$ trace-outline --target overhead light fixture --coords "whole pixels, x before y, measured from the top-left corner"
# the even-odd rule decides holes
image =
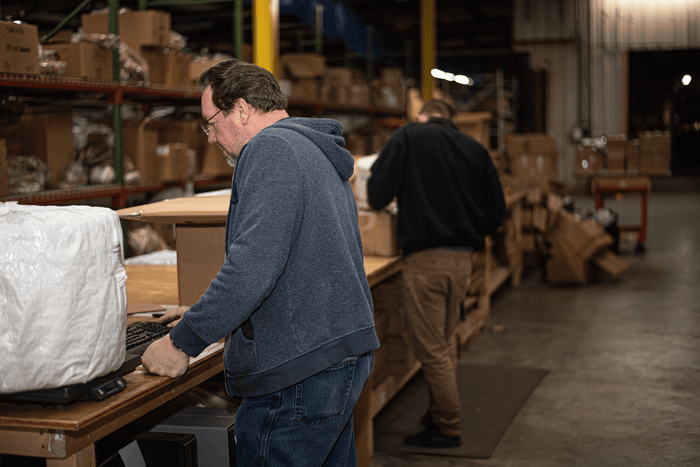
[[[464,85],[474,85],[474,80],[464,75],[456,75],[452,73],[446,72],[436,68],[431,70],[431,75],[435,78],[458,83]]]
[[[682,80],[681,80],[683,85],[688,86],[690,83],[692,79],[692,77],[688,74],[687,74],[683,76]]]

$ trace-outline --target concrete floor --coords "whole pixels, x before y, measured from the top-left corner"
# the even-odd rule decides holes
[[[538,271],[530,267],[519,289],[506,285],[494,295],[490,325],[503,325],[501,332],[486,329],[460,359],[463,364],[499,364],[545,368],[550,370],[522,408],[488,460],[375,452],[373,467],[464,466],[540,467],[558,466],[700,466],[700,190],[680,193],[665,189],[650,195],[647,252],[634,254],[635,243],[621,242],[621,256],[630,263],[630,268],[619,277],[607,277],[589,286],[551,286],[544,283]],[[606,205],[620,214],[620,224],[639,224],[639,197],[627,195],[621,199],[606,199]],[[576,198],[576,206],[593,206],[592,197]]]

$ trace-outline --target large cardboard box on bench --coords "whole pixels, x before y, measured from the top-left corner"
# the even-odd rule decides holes
[[[225,256],[225,229],[226,217],[230,203],[230,197],[224,195],[180,198],[134,207],[117,210],[120,218],[155,223],[166,223],[175,224],[178,286],[178,304],[191,306],[198,301],[222,266]]]

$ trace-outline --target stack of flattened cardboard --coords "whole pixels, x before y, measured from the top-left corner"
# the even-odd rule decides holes
[[[581,220],[563,208],[561,198],[549,192],[539,205],[533,203],[530,224],[535,232],[537,249],[546,259],[546,280],[551,283],[570,283],[585,284],[594,280],[599,269],[614,276],[620,274],[628,268],[628,263],[607,248],[614,243],[614,239],[606,231],[604,227],[591,219]]]

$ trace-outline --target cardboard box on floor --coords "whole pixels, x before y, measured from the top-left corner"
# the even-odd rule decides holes
[[[601,225],[592,220],[581,221],[572,214],[562,209],[562,198],[550,192],[536,212],[533,205],[533,216],[537,215],[540,219],[536,221],[539,231],[544,233],[544,239],[547,245],[546,277],[549,282],[556,283],[569,283],[586,284],[594,279],[595,266],[609,274],[615,276],[620,274],[628,268],[628,264],[617,255],[606,248],[614,242],[612,238]],[[546,209],[546,214],[542,214],[542,208]]]
[[[227,195],[187,197],[168,200],[150,204],[122,209],[115,212],[123,219],[155,223],[175,224],[179,305],[192,305],[198,301],[220,269],[225,257],[225,225],[231,197]],[[364,255],[397,255],[395,231],[396,216],[380,211],[360,212],[366,228],[361,229]]]

